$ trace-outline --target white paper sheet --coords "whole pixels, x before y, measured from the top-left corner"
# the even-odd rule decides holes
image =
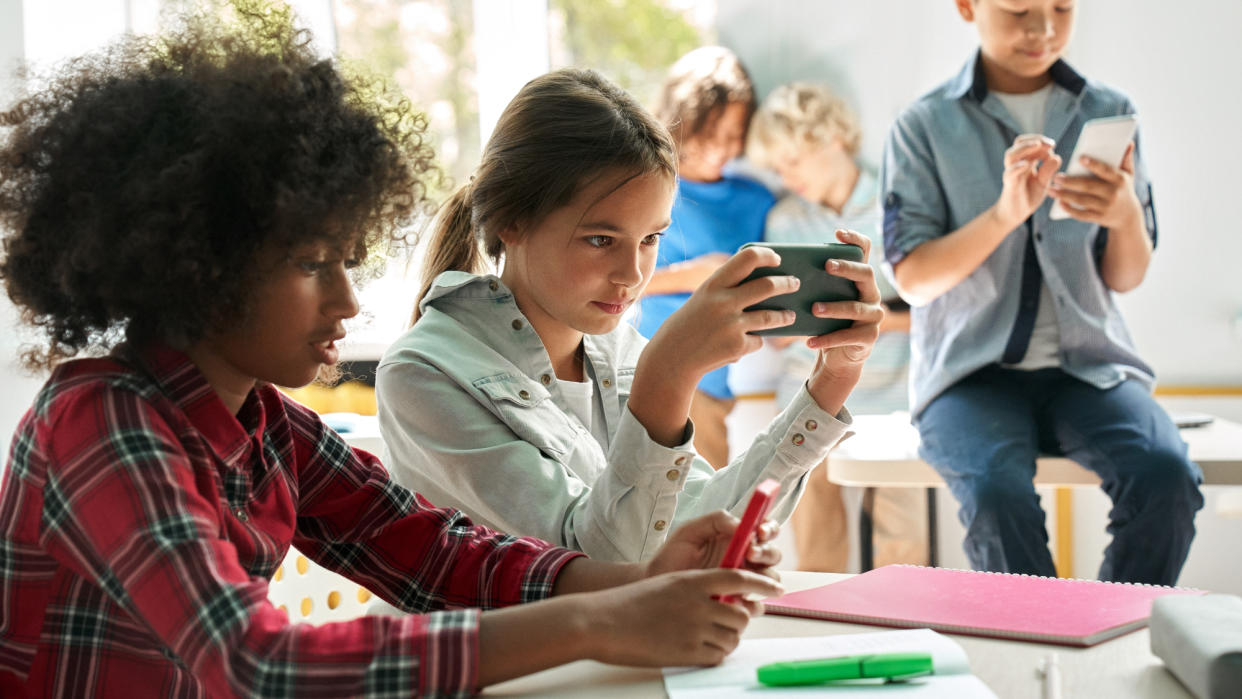
[[[928,629],[914,629],[860,634],[744,640],[721,665],[711,668],[666,668],[664,680],[670,699],[698,699],[734,697],[754,698],[757,693],[767,696],[790,696],[829,692],[832,697],[869,697],[882,696],[952,697],[956,699],[986,698],[995,699],[995,694],[975,676],[971,675],[965,652],[955,641]],[[767,663],[866,653],[908,652],[922,651],[931,653],[935,675],[908,682],[866,686],[838,684],[797,687],[769,687],[759,684],[756,678],[756,668]]]

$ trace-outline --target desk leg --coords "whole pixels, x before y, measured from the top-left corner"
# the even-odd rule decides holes
[[[935,488],[930,487],[926,489],[927,499],[928,565],[935,568],[938,564],[938,546],[937,523],[936,492]]]
[[[874,508],[875,488],[868,487],[864,488],[859,516],[859,552],[860,572],[866,572],[874,568],[873,535],[873,526],[872,513]]]

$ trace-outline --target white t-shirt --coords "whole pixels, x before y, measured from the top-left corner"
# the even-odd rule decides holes
[[[591,380],[580,382],[568,381],[557,379],[557,383],[570,411],[590,432],[603,449],[608,450],[610,438],[602,416],[603,411]]]
[[[1059,353],[1060,349],[1059,332],[1053,298],[1047,283],[1043,282],[1041,286],[1038,310],[1027,351],[1018,363],[1005,366],[1016,369],[1030,370],[1060,366]],[[1032,93],[1016,94],[992,91],[1018,123],[1023,133],[1042,133],[1046,120],[1047,105],[1055,83],[1050,83]]]

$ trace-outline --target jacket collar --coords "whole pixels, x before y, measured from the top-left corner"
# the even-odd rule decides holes
[[[978,102],[983,102],[989,91],[986,82],[980,50],[977,50],[967,62],[957,76],[948,85],[947,94],[950,98],[957,99],[968,95]],[[1062,59],[1058,59],[1049,69],[1049,73],[1054,83],[1064,88],[1076,97],[1080,96],[1087,84],[1087,80]]]

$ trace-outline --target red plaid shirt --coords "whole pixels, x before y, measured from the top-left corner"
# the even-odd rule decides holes
[[[478,610],[449,608],[501,606],[545,598],[562,566],[576,554],[533,539],[517,539],[474,526],[458,511],[437,508],[393,483],[375,456],[351,448],[307,409],[265,384],[253,391],[236,417],[231,414],[185,355],[160,348],[138,360],[98,359],[70,361],[56,369],[17,429],[0,493],[0,696],[392,696],[465,694],[476,690]],[[399,607],[420,614],[399,618],[377,616],[321,625],[294,624],[267,600],[268,583],[291,544],[325,567],[347,576]]]

